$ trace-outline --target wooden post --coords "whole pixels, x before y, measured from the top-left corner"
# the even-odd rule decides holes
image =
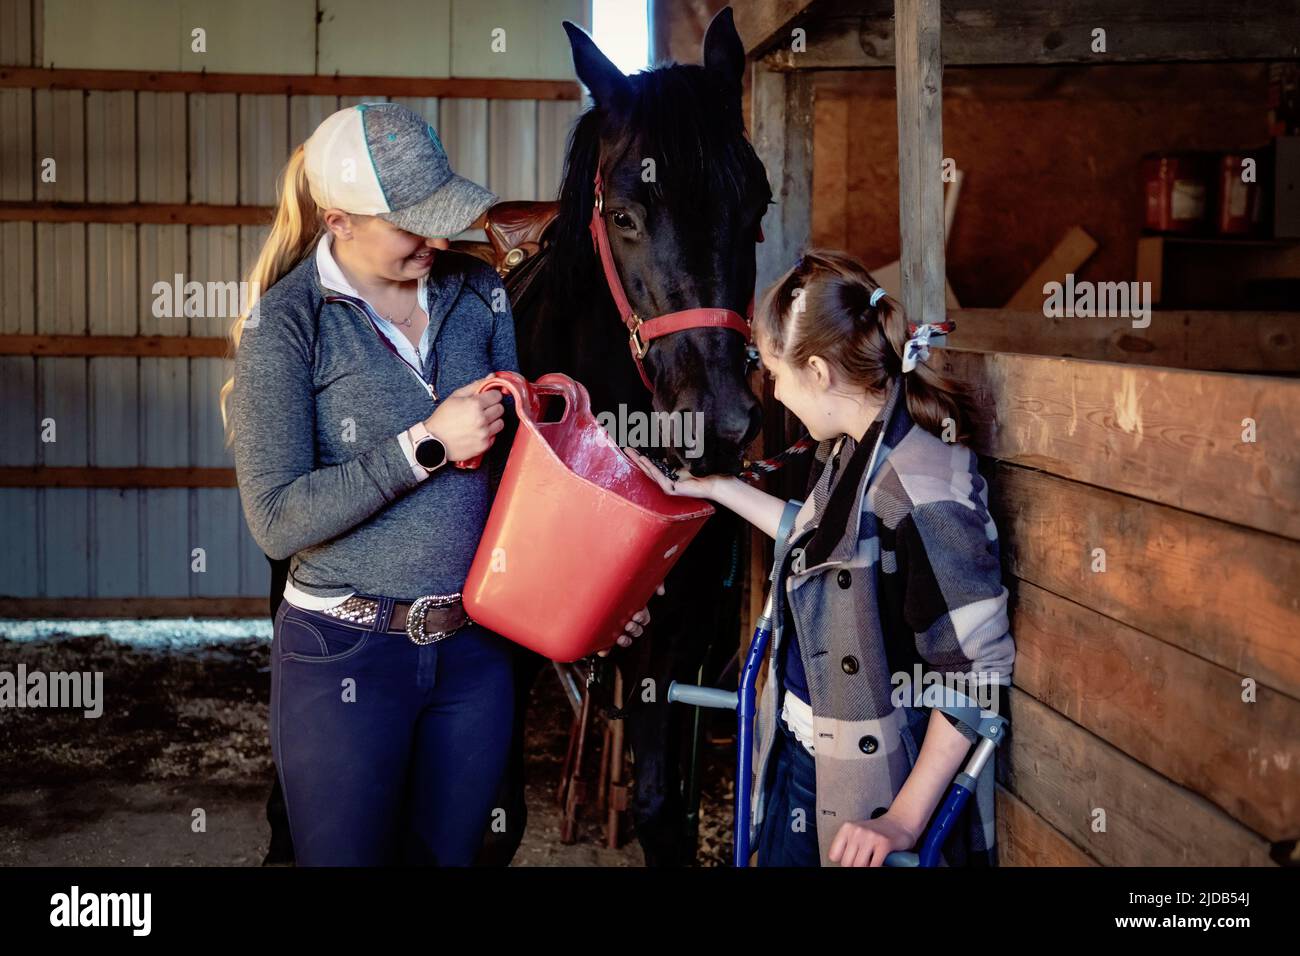
[[[774,201],[763,220],[764,241],[757,246],[756,295],[761,296],[765,289],[792,265],[811,241],[811,210],[813,155],[813,77],[808,73],[774,72],[761,63],[753,64],[750,131],[757,154],[765,166]],[[750,536],[748,605],[742,609],[740,644],[742,662],[766,594],[766,575],[772,555],[772,543],[757,529]],[[786,448],[800,432],[798,422],[774,400],[770,384],[765,385],[760,396],[765,421],[756,457],[770,456]],[[786,470],[769,477],[764,484],[769,493],[790,497],[803,490],[791,487]]]
[[[899,140],[900,216],[902,290],[888,290],[901,296],[906,316],[913,322],[939,322],[945,314],[944,200],[942,174],[942,62],[940,46],[940,0],[895,0],[895,59]]]

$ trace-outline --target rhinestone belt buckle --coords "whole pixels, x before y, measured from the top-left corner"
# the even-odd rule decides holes
[[[428,633],[425,629],[425,615],[430,608],[450,606],[461,600],[461,593],[450,595],[428,595],[417,598],[412,604],[407,614],[406,629],[408,637],[415,645],[428,645],[449,636],[464,624],[450,630]]]

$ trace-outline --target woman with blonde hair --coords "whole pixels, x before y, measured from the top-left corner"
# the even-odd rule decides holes
[[[397,104],[381,103],[342,109],[326,119],[289,160],[273,226],[249,279],[254,290],[266,290],[234,327],[235,373],[221,394],[244,513],[253,537],[272,560],[290,559],[285,593],[274,618],[270,735],[297,859],[301,864],[472,863],[492,816],[511,737],[513,698],[510,644],[466,617],[459,594],[484,527],[492,495],[487,470],[450,468],[448,464],[483,454],[504,426],[501,392],[476,395],[478,382],[495,371],[518,371],[512,313],[495,271],[475,258],[449,251],[448,239],[470,227],[496,199],[489,191],[453,173],[436,132],[420,116]],[[638,635],[649,616],[640,611],[619,643]]]

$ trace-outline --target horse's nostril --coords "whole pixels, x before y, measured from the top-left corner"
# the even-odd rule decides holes
[[[761,429],[762,423],[762,411],[759,405],[756,403],[751,406],[749,413],[749,422],[743,438],[740,444],[742,448],[747,447],[758,435]]]

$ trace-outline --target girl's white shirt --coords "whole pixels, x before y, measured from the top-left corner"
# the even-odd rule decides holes
[[[389,322],[384,321],[372,304],[349,283],[332,254],[332,234],[326,230],[317,244],[315,256],[319,279],[323,287],[359,299],[365,303],[377,320],[375,324],[413,370],[421,369],[430,349],[429,325],[425,329],[418,354],[412,343]],[[293,606],[308,610],[323,610],[339,605],[352,594],[332,597],[315,597],[295,588],[289,579],[284,590],[284,599]],[[430,474],[416,461],[413,444],[408,433],[404,432],[398,437],[405,455],[417,479],[424,480]],[[427,315],[426,303],[426,279],[422,277],[418,280],[417,295],[417,307]]]

